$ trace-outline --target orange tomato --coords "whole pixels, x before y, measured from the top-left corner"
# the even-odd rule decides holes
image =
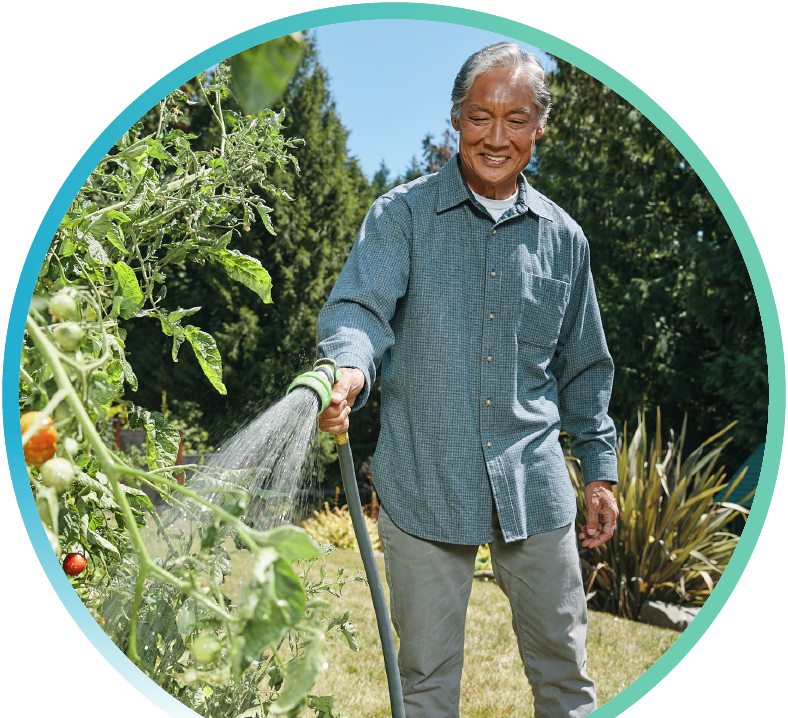
[[[46,417],[39,428],[24,446],[24,454],[26,463],[38,466],[50,459],[55,455],[56,448],[57,432],[51,417]],[[23,436],[27,430],[36,420],[41,412],[33,411],[21,415],[21,432]]]

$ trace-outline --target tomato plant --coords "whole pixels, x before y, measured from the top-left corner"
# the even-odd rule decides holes
[[[125,133],[89,176],[62,221],[41,268],[28,315],[20,368],[20,413],[30,484],[47,537],[68,575],[82,575],[89,556],[92,571],[74,586],[80,597],[118,647],[157,683],[202,715],[235,715],[257,706],[260,713],[296,711],[322,670],[325,630],[349,632],[342,621],[329,622],[319,592],[338,592],[351,577],[308,579],[308,570],[321,557],[318,549],[302,530],[288,525],[263,533],[243,522],[247,493],[225,481],[223,491],[235,494],[227,509],[211,503],[199,489],[176,481],[176,474],[195,468],[176,466],[179,436],[164,414],[135,404],[132,398],[139,381],[125,353],[126,323],[139,322],[172,338],[172,360],[188,344],[211,386],[224,394],[221,357],[213,337],[193,322],[201,307],[166,309],[163,303],[170,274],[211,263],[271,303],[271,278],[258,261],[231,248],[232,239],[257,219],[273,234],[274,228],[265,196],[286,196],[268,180],[270,165],[297,167],[289,151],[299,143],[282,134],[283,113],[264,110],[245,116],[222,105],[231,91],[229,71],[224,63],[163,99],[157,108],[159,122],[152,134],[139,122]],[[176,126],[181,107],[198,105],[213,116],[221,140],[212,151],[194,151],[190,141],[196,138]],[[134,462],[120,452],[104,429],[108,415],[122,410],[132,427],[146,430],[145,462]],[[232,564],[223,544],[230,539],[253,554],[254,569],[236,606],[221,591]],[[144,537],[154,534],[164,543],[163,555],[152,555]],[[160,515],[150,500],[153,494],[170,510]],[[186,665],[189,646],[198,665]],[[303,561],[300,576],[292,565]]]

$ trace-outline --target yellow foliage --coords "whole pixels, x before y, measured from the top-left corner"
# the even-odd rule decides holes
[[[338,548],[348,548],[358,552],[358,543],[353,529],[351,517],[347,506],[330,508],[326,501],[323,511],[313,511],[314,517],[301,522],[303,527],[312,539],[319,543],[332,545]],[[365,516],[365,521],[374,551],[382,551],[383,547],[378,534],[377,521],[369,516]]]

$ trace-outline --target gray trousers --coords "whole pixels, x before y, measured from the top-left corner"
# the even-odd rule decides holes
[[[586,649],[587,609],[573,524],[511,543],[505,543],[495,514],[492,528],[491,557],[495,579],[511,603],[512,622],[524,668],[534,694],[535,718],[581,718],[596,708],[595,687],[586,672]],[[477,546],[459,545],[422,540],[400,530],[381,506],[377,529],[384,546],[386,577],[389,586],[392,622],[400,638],[399,665],[407,718],[458,718],[467,606],[471,590]]]

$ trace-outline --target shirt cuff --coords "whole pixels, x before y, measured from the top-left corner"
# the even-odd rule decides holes
[[[357,396],[351,410],[353,412],[357,411],[363,407],[369,398],[371,384],[369,371],[364,360],[358,356],[348,352],[343,352],[335,356],[331,357],[337,364],[340,370],[344,367],[356,368],[362,372],[364,376],[364,386],[361,391]]]
[[[614,484],[618,483],[618,463],[615,455],[606,454],[590,457],[585,457],[580,460],[583,476],[584,484],[588,484],[595,481],[605,481]]]

